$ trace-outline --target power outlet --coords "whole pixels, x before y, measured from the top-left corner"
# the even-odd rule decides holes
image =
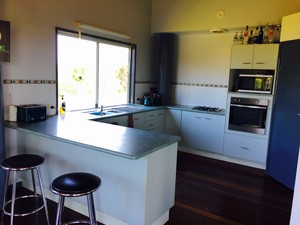
[[[48,104],[47,107],[47,116],[54,116],[56,113],[56,107],[52,104]]]

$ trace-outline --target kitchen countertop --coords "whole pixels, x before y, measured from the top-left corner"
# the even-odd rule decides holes
[[[205,113],[225,116],[225,111],[217,112],[209,112],[196,110],[192,110],[192,106],[177,105],[163,106],[148,106],[133,104],[128,104],[125,106],[134,106],[139,108],[137,111],[120,113],[101,116],[97,116],[82,112],[92,110],[94,109],[90,109],[72,112],[68,112],[64,115],[59,115],[53,116],[44,121],[31,123],[17,122],[5,122],[6,127],[61,141],[83,146],[90,149],[131,159],[137,159],[149,154],[173,143],[180,141],[180,137],[163,134],[155,132],[141,130],[103,123],[95,122],[92,120],[100,120],[106,118],[117,116],[124,116],[134,113],[138,113],[167,108],[200,113]]]
[[[5,122],[5,127],[41,136],[52,139],[85,147],[90,149],[131,159],[138,159],[164,147],[180,141],[180,137],[163,134],[155,132],[147,131],[92,121],[83,117],[77,113],[67,113],[63,116],[59,115],[51,117],[44,121],[28,123],[22,122]]]

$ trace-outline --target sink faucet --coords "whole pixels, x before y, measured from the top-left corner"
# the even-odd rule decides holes
[[[101,105],[100,110],[102,116],[103,114],[103,105]]]

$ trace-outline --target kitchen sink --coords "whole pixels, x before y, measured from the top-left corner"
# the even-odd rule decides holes
[[[143,110],[143,108],[142,107],[128,106],[116,106],[116,107],[104,109],[101,113],[101,111],[100,109],[96,109],[83,112],[84,113],[88,113],[92,115],[101,116],[105,116],[117,114],[126,113],[132,113],[137,112]]]
[[[122,113],[116,110],[105,110],[101,112],[101,110],[91,110],[93,111],[88,111],[83,113],[90,113],[88,114],[99,116],[110,115],[118,113]]]

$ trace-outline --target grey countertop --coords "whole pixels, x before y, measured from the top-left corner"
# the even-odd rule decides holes
[[[82,146],[90,149],[131,159],[138,159],[171,144],[180,141],[180,137],[162,134],[155,132],[146,131],[137,129],[97,122],[82,118],[78,113],[67,113],[63,116],[60,115],[51,117],[44,121],[28,123],[22,122],[5,122],[6,127],[56,140]]]
[[[155,132],[141,130],[103,123],[95,122],[91,120],[99,120],[114,116],[124,116],[132,113],[125,112],[120,114],[104,116],[95,116],[88,113],[83,113],[83,111],[69,112],[64,115],[59,115],[51,117],[44,121],[31,123],[17,122],[5,122],[6,127],[33,134],[85,147],[90,149],[131,159],[137,159],[149,154],[171,144],[180,141],[180,137],[163,134]],[[191,111],[201,113],[211,113],[193,110],[191,106],[174,105],[166,107],[167,106],[153,106],[133,105],[141,108],[133,113],[136,113],[168,108],[187,111]],[[221,115],[225,115],[225,111],[221,112],[212,112],[212,114]]]

